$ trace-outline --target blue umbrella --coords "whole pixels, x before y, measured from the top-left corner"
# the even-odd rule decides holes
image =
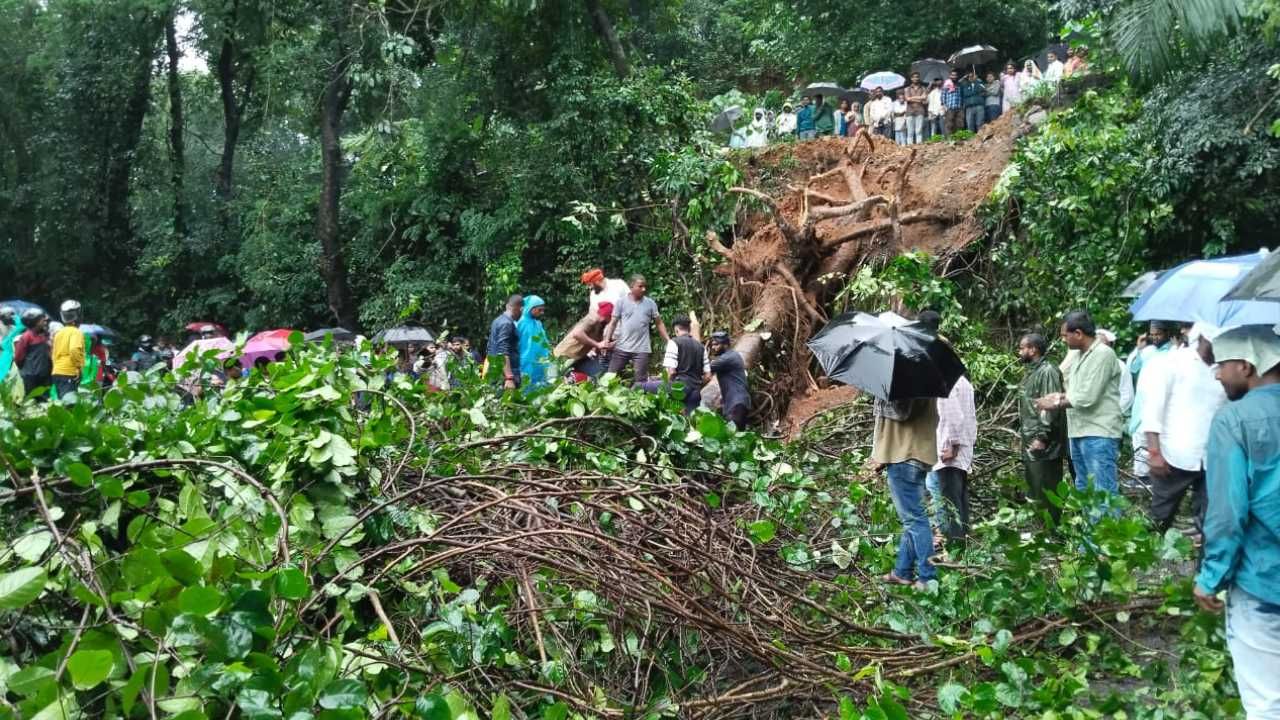
[[[14,308],[17,314],[20,315],[30,308],[36,308],[48,314],[43,308],[37,304],[18,299],[0,300],[0,307],[8,306]]]
[[[1162,320],[1189,322],[1203,321],[1219,326],[1280,323],[1280,304],[1255,301],[1223,301],[1222,299],[1245,275],[1266,257],[1265,251],[1251,254],[1187,262],[1165,273],[1133,302],[1130,309],[1135,321]]]
[[[867,90],[872,90],[878,88],[885,91],[892,90],[903,87],[906,83],[906,79],[901,75],[892,72],[884,71],[872,73],[862,78],[859,86]]]

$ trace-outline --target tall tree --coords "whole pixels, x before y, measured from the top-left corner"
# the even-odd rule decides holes
[[[187,233],[187,211],[184,185],[185,171],[184,126],[182,88],[179,64],[182,56],[177,42],[176,19],[181,7],[176,3],[171,6],[165,22],[165,38],[167,61],[167,83],[170,121],[168,138],[171,172],[171,182],[174,196],[173,217],[173,232],[176,237],[185,237]]]
[[[332,0],[329,4],[332,9],[327,27],[330,58],[326,66],[322,99],[320,105],[320,127],[322,170],[320,194],[316,217],[316,233],[322,248],[321,270],[326,285],[328,306],[339,324],[350,329],[358,329],[358,313],[350,286],[341,238],[340,214],[343,172],[343,157],[341,145],[341,126],[350,100],[352,89],[351,67],[353,50],[347,35],[353,8],[344,0]]]
[[[615,71],[619,77],[625,77],[629,72],[629,66],[624,48],[619,38],[612,22],[607,12],[599,0],[584,0],[586,9],[594,29],[604,45]]]
[[[258,69],[252,52],[253,37],[262,35],[265,18],[247,12],[239,0],[233,0],[229,3],[218,3],[217,7],[225,8],[225,12],[213,14],[210,22],[216,29],[215,45],[216,69],[223,119],[223,139],[221,153],[215,176],[215,194],[219,202],[219,215],[224,237],[233,235],[230,204],[233,198],[235,158],[247,109],[253,101]]]

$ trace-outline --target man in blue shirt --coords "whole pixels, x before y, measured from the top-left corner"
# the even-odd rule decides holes
[[[519,335],[516,328],[516,321],[521,317],[523,310],[523,297],[519,294],[512,294],[506,304],[505,311],[492,321],[487,346],[487,355],[489,359],[489,365],[501,367],[503,374],[503,389],[517,389],[520,384]],[[489,370],[486,366],[486,377]]]
[[[1280,719],[1280,339],[1271,326],[1244,326],[1220,334],[1212,343],[1218,378],[1230,401],[1219,410],[1212,422],[1205,459],[1208,502],[1204,531],[1204,556],[1194,589],[1195,602],[1205,611],[1220,612],[1225,605],[1215,594],[1227,590],[1226,635],[1242,703],[1250,720]]]
[[[944,130],[948,136],[965,128],[965,116],[959,84],[959,71],[952,69],[949,74],[947,81],[942,84],[941,99],[945,111],[944,120]]]

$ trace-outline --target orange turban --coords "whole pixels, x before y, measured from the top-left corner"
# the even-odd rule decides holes
[[[610,319],[613,313],[614,307],[613,303],[605,301],[598,304],[597,308],[597,312],[600,318],[606,320]]]
[[[605,278],[603,270],[599,268],[595,268],[585,272],[581,276],[581,282],[585,285],[593,285],[604,282]]]

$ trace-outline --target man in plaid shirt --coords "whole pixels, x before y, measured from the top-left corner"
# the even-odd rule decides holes
[[[961,376],[948,397],[936,401],[939,420],[937,431],[938,462],[933,466],[943,500],[939,515],[940,529],[948,541],[963,540],[970,528],[969,509],[968,476],[972,466],[974,448],[977,436],[977,422],[973,387],[966,377]]]
[[[944,121],[945,134],[950,135],[965,127],[965,120],[961,94],[959,86],[959,72],[953,69],[949,74],[948,80],[943,83],[941,94],[942,103],[945,110]]]

